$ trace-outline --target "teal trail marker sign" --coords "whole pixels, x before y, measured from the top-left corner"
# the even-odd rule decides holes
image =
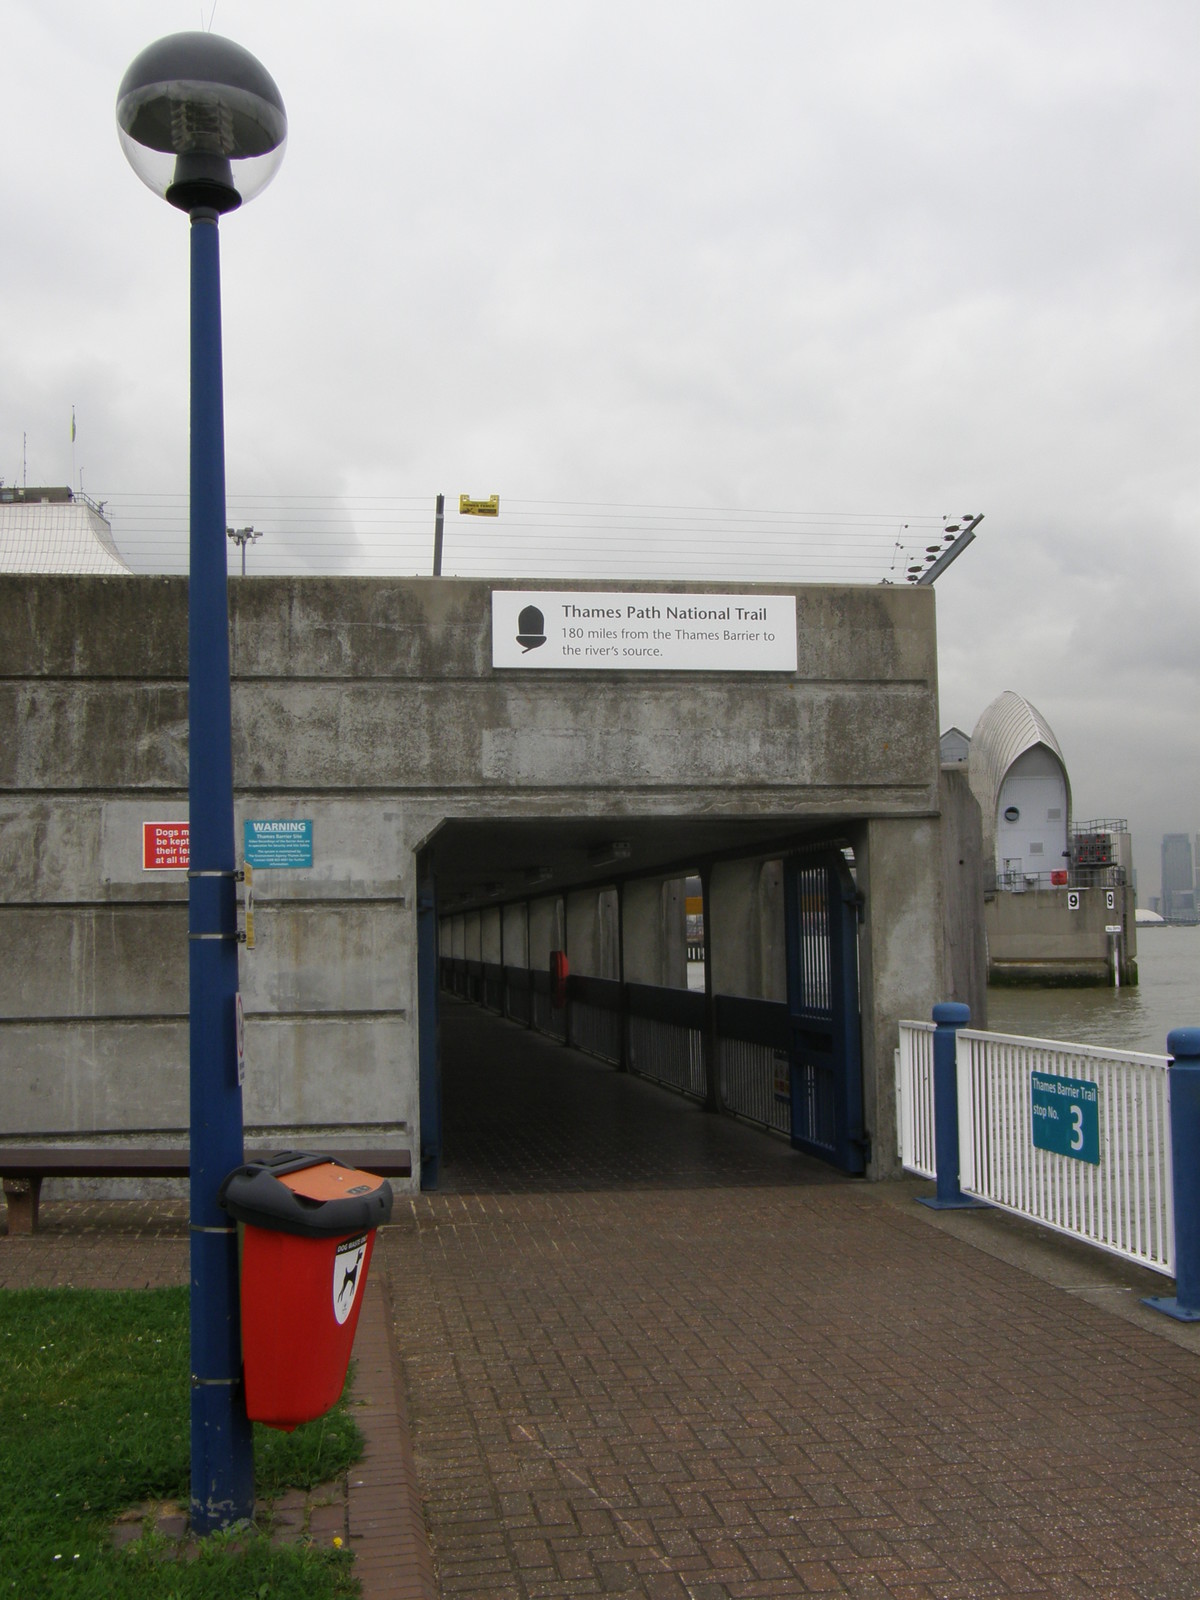
[[[1037,1148],[1096,1165],[1100,1163],[1098,1085],[1090,1081],[1036,1072],[1031,1072],[1031,1101],[1033,1144]]]
[[[311,820],[257,820],[245,819],[243,827],[244,861],[254,868],[311,868],[313,864],[313,824]]]

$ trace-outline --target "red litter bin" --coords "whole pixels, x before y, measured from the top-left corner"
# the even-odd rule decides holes
[[[344,1386],[377,1227],[390,1220],[393,1198],[389,1182],[318,1153],[286,1152],[246,1164],[228,1175],[219,1192],[220,1205],[245,1226],[241,1254],[241,1324],[246,1407],[249,1419],[286,1431],[324,1414],[336,1403]]]

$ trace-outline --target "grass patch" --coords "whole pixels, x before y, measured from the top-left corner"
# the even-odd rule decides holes
[[[102,1600],[337,1600],[358,1593],[348,1554],[330,1549],[273,1548],[262,1535],[214,1536],[203,1541],[198,1559],[187,1563],[163,1559],[169,1547],[147,1538],[119,1553],[111,1547],[111,1526],[120,1512],[145,1500],[188,1500],[190,1408],[187,1289],[117,1292],[62,1289],[6,1291],[0,1301],[0,1599],[35,1600],[60,1594]],[[286,1435],[255,1426],[256,1495],[267,1500],[287,1487],[308,1488],[335,1477],[362,1453],[362,1437],[342,1402],[333,1412]]]

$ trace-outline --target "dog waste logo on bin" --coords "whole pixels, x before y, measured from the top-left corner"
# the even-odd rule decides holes
[[[337,1245],[334,1262],[333,1279],[333,1310],[338,1325],[344,1325],[349,1317],[354,1305],[363,1273],[362,1268],[367,1252],[367,1234],[346,1240]]]

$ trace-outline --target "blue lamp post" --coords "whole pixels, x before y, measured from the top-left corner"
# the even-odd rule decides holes
[[[221,1180],[243,1160],[242,1098],[237,1045],[238,950],[233,808],[218,219],[260,191],[276,172],[286,144],[287,118],[276,84],[254,57],[233,42],[207,33],[183,33],[159,40],[136,57],[120,84],[116,113],[121,144],[138,177],[191,218],[191,393],[189,625],[189,994],[190,1036],[191,1522],[194,1532],[207,1533],[250,1516],[254,1501],[251,1433],[242,1395],[236,1229],[216,1200]]]

